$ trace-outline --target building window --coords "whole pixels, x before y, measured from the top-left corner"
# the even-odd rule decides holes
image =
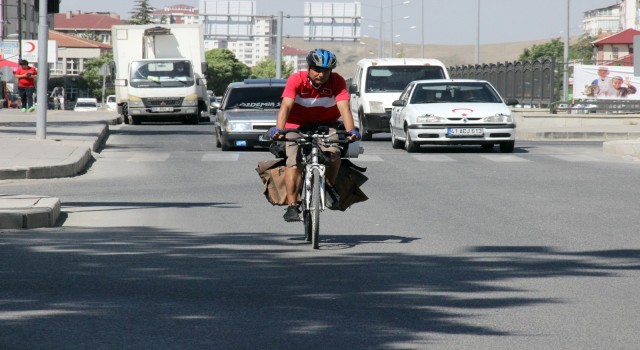
[[[75,58],[77,59],[67,59],[66,66],[66,74],[69,75],[78,75],[79,73],[79,59]]]
[[[614,60],[619,58],[619,48],[615,47],[613,48],[612,49],[612,57]]]
[[[63,71],[64,63],[62,58],[58,58],[58,59],[56,63],[50,63],[49,66],[49,70],[51,75],[63,75],[64,73]]]

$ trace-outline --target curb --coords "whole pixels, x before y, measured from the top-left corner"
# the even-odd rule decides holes
[[[626,140],[631,140],[640,139],[640,132],[609,132],[587,131],[520,131],[516,130],[516,140],[526,140],[530,141],[547,140],[551,141],[555,140],[560,141],[601,141]]]
[[[637,140],[627,140],[609,141],[603,143],[603,152],[611,154],[620,155],[624,155],[636,157],[640,157],[640,138]]]
[[[17,202],[13,208],[0,209],[0,229],[28,229],[55,226],[61,211],[61,204],[58,198],[51,197],[29,196],[6,196],[0,195],[0,200],[6,203]]]
[[[77,175],[84,170],[93,158],[92,152],[96,152],[104,142],[109,133],[109,123],[104,123],[102,129],[99,133],[94,141],[81,141],[79,146],[70,154],[66,161],[55,165],[27,167],[21,167],[0,169],[0,180],[33,179],[54,178],[69,177]],[[62,141],[68,144],[76,144],[80,141]]]

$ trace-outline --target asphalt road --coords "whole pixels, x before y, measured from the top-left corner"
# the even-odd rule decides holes
[[[321,217],[321,250],[314,251],[303,239],[302,224],[282,222],[283,208],[268,205],[254,169],[258,161],[272,156],[264,151],[223,152],[215,148],[212,125],[148,124],[115,129],[98,159],[85,174],[72,178],[41,180],[0,181],[0,192],[48,195],[60,198],[66,219],[60,228],[0,232],[0,349],[577,349],[636,349],[639,339],[640,240],[638,211],[640,160],[613,156],[601,152],[601,143],[517,142],[514,154],[504,154],[475,147],[430,147],[415,155],[393,149],[385,134],[365,143],[366,153],[354,163],[368,167],[369,180],[362,188],[371,199],[342,212],[324,212]]]

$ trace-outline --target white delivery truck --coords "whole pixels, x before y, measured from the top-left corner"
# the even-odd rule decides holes
[[[356,70],[349,87],[350,97],[350,106],[356,127],[360,130],[363,140],[371,140],[373,133],[390,132],[390,121],[392,102],[398,99],[404,88],[413,80],[432,79],[449,79],[448,71],[442,62],[436,59],[410,58],[378,58],[374,59],[362,59],[357,64]]]
[[[179,120],[185,123],[197,124],[201,117],[209,119],[209,103],[207,93],[207,65],[204,54],[202,25],[172,24],[153,24],[149,25],[113,25],[112,30],[112,38],[115,67],[115,93],[118,113],[124,117],[125,123],[139,124],[147,120]]]

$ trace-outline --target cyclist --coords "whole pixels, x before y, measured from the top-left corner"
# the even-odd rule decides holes
[[[319,48],[309,52],[306,58],[309,69],[292,74],[288,79],[282,97],[282,102],[277,118],[276,127],[269,130],[269,136],[273,139],[294,139],[298,136],[292,133],[285,135],[281,134],[283,128],[295,128],[303,130],[323,126],[329,126],[331,133],[335,132],[338,125],[338,121],[341,116],[349,141],[354,141],[360,139],[361,135],[354,127],[354,123],[349,104],[349,94],[347,90],[345,79],[337,73],[332,72],[337,63],[336,56],[330,51]],[[301,184],[302,176],[302,160],[296,142],[286,142],[286,153],[287,157],[285,175],[286,194],[288,206],[284,215],[285,222],[300,221],[300,211],[297,199]],[[332,198],[334,207],[338,205],[338,196],[333,187],[341,162],[341,150],[336,146],[322,148],[323,152],[328,154],[330,159],[326,170],[327,192]],[[333,135],[334,139],[338,140],[338,135]]]

